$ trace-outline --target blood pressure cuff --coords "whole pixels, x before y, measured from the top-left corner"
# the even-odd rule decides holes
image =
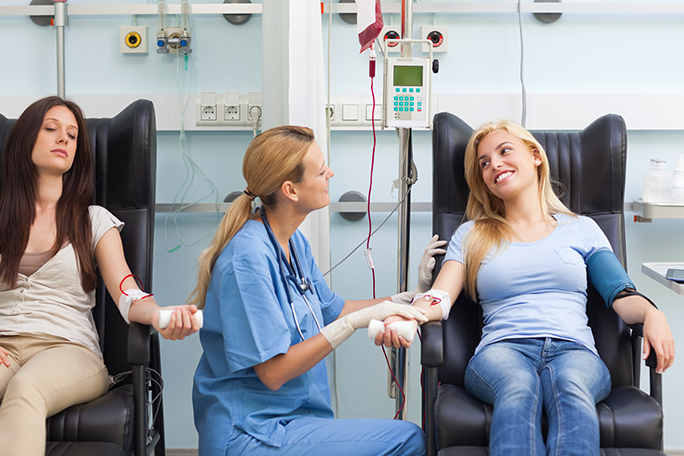
[[[604,300],[608,307],[612,307],[613,302],[619,293],[627,288],[635,290],[636,288],[627,274],[625,270],[613,252],[607,249],[603,249],[596,252],[586,261],[588,278]]]

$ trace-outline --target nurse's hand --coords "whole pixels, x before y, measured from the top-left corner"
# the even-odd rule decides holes
[[[391,316],[384,320],[385,330],[379,332],[376,336],[374,341],[376,346],[385,345],[386,347],[401,348],[407,348],[411,346],[412,342],[407,340],[402,336],[398,335],[396,329],[388,327],[391,323],[398,321],[411,321],[413,326],[413,331],[417,330],[417,320],[410,320],[396,316]]]
[[[158,308],[154,313],[152,317],[152,324],[162,337],[169,340],[182,340],[186,337],[196,332],[201,328],[194,314],[197,312],[197,307],[193,305],[187,306],[183,306]],[[162,309],[167,310],[175,309],[170,317],[169,322],[166,328],[160,328],[159,323],[159,313]]]

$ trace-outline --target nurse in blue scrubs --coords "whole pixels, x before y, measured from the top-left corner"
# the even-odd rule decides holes
[[[204,456],[246,455],[339,456],[424,455],[425,439],[420,428],[413,423],[386,419],[333,419],[325,357],[359,328],[366,328],[370,320],[396,316],[426,322],[424,311],[407,305],[414,292],[429,289],[433,254],[442,252],[433,241],[424,254],[417,290],[386,298],[348,302],[330,290],[313,258],[310,245],[298,228],[308,214],[329,204],[328,180],[333,176],[309,128],[284,126],[265,131],[252,141],[244,157],[243,174],[248,185],[244,193],[230,206],[208,249],[200,256],[198,285],[190,301],[204,309],[205,323],[199,335],[204,351],[195,374],[193,392],[194,417],[199,436],[199,455]],[[411,345],[392,329],[377,335],[376,345],[390,339],[395,347]],[[260,209],[252,213],[252,202],[257,196],[261,202]]]

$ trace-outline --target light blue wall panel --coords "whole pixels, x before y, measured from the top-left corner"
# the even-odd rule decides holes
[[[684,39],[684,15],[566,14],[555,24],[546,25],[524,15],[525,75],[528,93],[629,94],[657,93],[678,94],[684,93],[684,60],[678,44]],[[187,73],[174,57],[157,55],[152,46],[148,55],[122,55],[119,51],[119,25],[132,25],[132,16],[74,18],[67,29],[67,94],[168,94],[187,93],[238,91],[243,94],[261,90],[261,52],[262,44],[260,16],[256,16],[243,26],[229,25],[221,16],[192,16],[193,52]],[[441,72],[433,77],[434,94],[499,94],[520,92],[518,16],[510,14],[438,15],[436,24],[449,26],[450,52],[440,56]],[[393,417],[395,402],[386,397],[387,372],[381,350],[361,331],[338,349],[334,379],[338,383],[339,417]],[[177,223],[188,245],[169,253],[178,243],[174,221],[163,213],[156,216],[154,291],[161,304],[181,304],[193,289],[196,278],[195,261],[216,227],[216,214],[178,216]],[[12,47],[6,51],[0,73],[0,96],[21,94],[46,95],[56,92],[54,29],[36,26],[27,18],[0,17],[3,35],[12,37]],[[683,261],[682,221],[657,220],[650,224],[634,224],[628,216],[626,226],[630,274],[640,289],[651,296],[667,314],[676,337],[684,335],[684,300],[640,273],[642,261]],[[162,342],[167,446],[171,448],[196,447],[190,396],[192,377],[201,349],[196,334],[183,342]],[[187,132],[186,151],[218,188],[219,198],[245,187],[240,171],[243,154],[252,132]],[[368,192],[372,134],[368,131],[333,131],[330,164],[336,174],[329,184],[333,202],[348,190]],[[355,26],[344,23],[335,14],[332,29],[332,94],[369,94],[366,54],[360,55]],[[641,175],[651,157],[666,158],[671,167],[679,153],[684,152],[682,131],[629,131],[626,200],[641,196]],[[176,132],[163,132],[158,135],[157,202],[171,203],[187,174]],[[372,240],[378,297],[396,292],[397,219],[394,215]],[[684,378],[683,369],[676,364],[664,377],[665,448],[684,448],[684,403],[678,389]],[[397,201],[390,187],[398,172],[398,142],[393,131],[379,131],[372,201]],[[333,290],[351,300],[371,296],[373,286],[361,249],[332,273]],[[332,264],[340,260],[367,236],[367,219],[349,223],[333,212],[331,216]],[[411,194],[415,202],[431,200],[431,133],[414,132],[414,154],[420,177]],[[428,213],[412,214],[410,285],[414,286],[417,263],[432,230]],[[411,349],[409,419],[420,423],[419,343]],[[157,27],[153,16],[138,16],[137,25],[148,25],[151,38]],[[203,195],[208,188],[197,180],[185,201]],[[431,24],[435,18],[431,15],[416,15],[414,37],[422,24]],[[147,4],[141,0],[98,0],[98,4]],[[371,218],[376,228],[387,215],[379,212]],[[381,77],[375,79],[376,97],[382,96]],[[328,17],[323,16],[323,37],[327,39]],[[0,6],[26,2],[0,0]],[[74,0],[69,4],[87,4],[88,0]],[[393,15],[395,25],[401,21],[398,14]]]

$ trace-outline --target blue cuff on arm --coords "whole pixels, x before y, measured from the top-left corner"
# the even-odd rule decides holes
[[[621,264],[613,252],[606,249],[602,249],[593,254],[586,262],[588,276],[590,281],[603,298],[608,307],[612,307],[613,302],[619,293],[627,288],[637,289],[634,285]]]

